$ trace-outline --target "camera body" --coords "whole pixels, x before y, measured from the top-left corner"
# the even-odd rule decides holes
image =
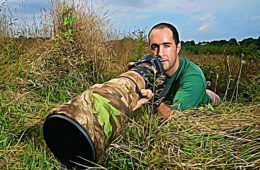
[[[165,82],[167,81],[167,77],[164,70],[161,60],[159,56],[155,56],[148,54],[144,56],[139,60],[132,65],[131,70],[135,71],[136,72],[140,75],[142,76],[145,81],[146,89],[150,89],[154,94],[154,98],[152,103],[152,107],[157,108],[158,108],[162,100],[165,96],[168,91],[166,91],[165,87]]]

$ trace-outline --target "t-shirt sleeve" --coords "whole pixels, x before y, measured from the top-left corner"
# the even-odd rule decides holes
[[[192,108],[200,104],[201,101],[205,94],[206,89],[206,85],[201,76],[200,75],[200,74],[193,73],[191,74],[186,75],[180,78],[180,86],[176,93],[176,95],[174,96],[171,109],[176,110],[184,110]]]

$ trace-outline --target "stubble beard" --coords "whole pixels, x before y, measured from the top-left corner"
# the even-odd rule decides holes
[[[166,73],[172,69],[173,69],[174,65],[175,66],[177,58],[177,55],[171,65],[167,66],[169,67],[165,68],[164,69]],[[170,64],[169,59],[168,62]]]

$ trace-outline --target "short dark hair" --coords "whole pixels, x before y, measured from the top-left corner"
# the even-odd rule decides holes
[[[149,32],[148,37],[149,43],[150,45],[150,33],[151,33],[153,29],[157,29],[168,28],[172,31],[174,42],[175,40],[176,46],[179,44],[179,35],[177,30],[172,24],[163,22],[158,24],[157,24],[153,26]]]

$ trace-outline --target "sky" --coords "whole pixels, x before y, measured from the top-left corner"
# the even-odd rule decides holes
[[[260,0],[159,0],[95,0],[89,0],[88,2],[102,13],[106,13],[111,21],[112,25],[123,32],[132,32],[136,30],[143,30],[147,34],[152,26],[160,22],[168,22],[176,26],[179,32],[181,40],[186,41],[194,40],[197,42],[217,40],[236,38],[238,41],[249,37],[256,38],[260,37]],[[20,19],[28,18],[32,18],[32,16],[39,16],[40,12],[43,7],[48,10],[50,6],[48,0],[0,0],[0,3],[6,1],[8,6],[15,10]],[[22,2],[23,8],[19,9]]]

